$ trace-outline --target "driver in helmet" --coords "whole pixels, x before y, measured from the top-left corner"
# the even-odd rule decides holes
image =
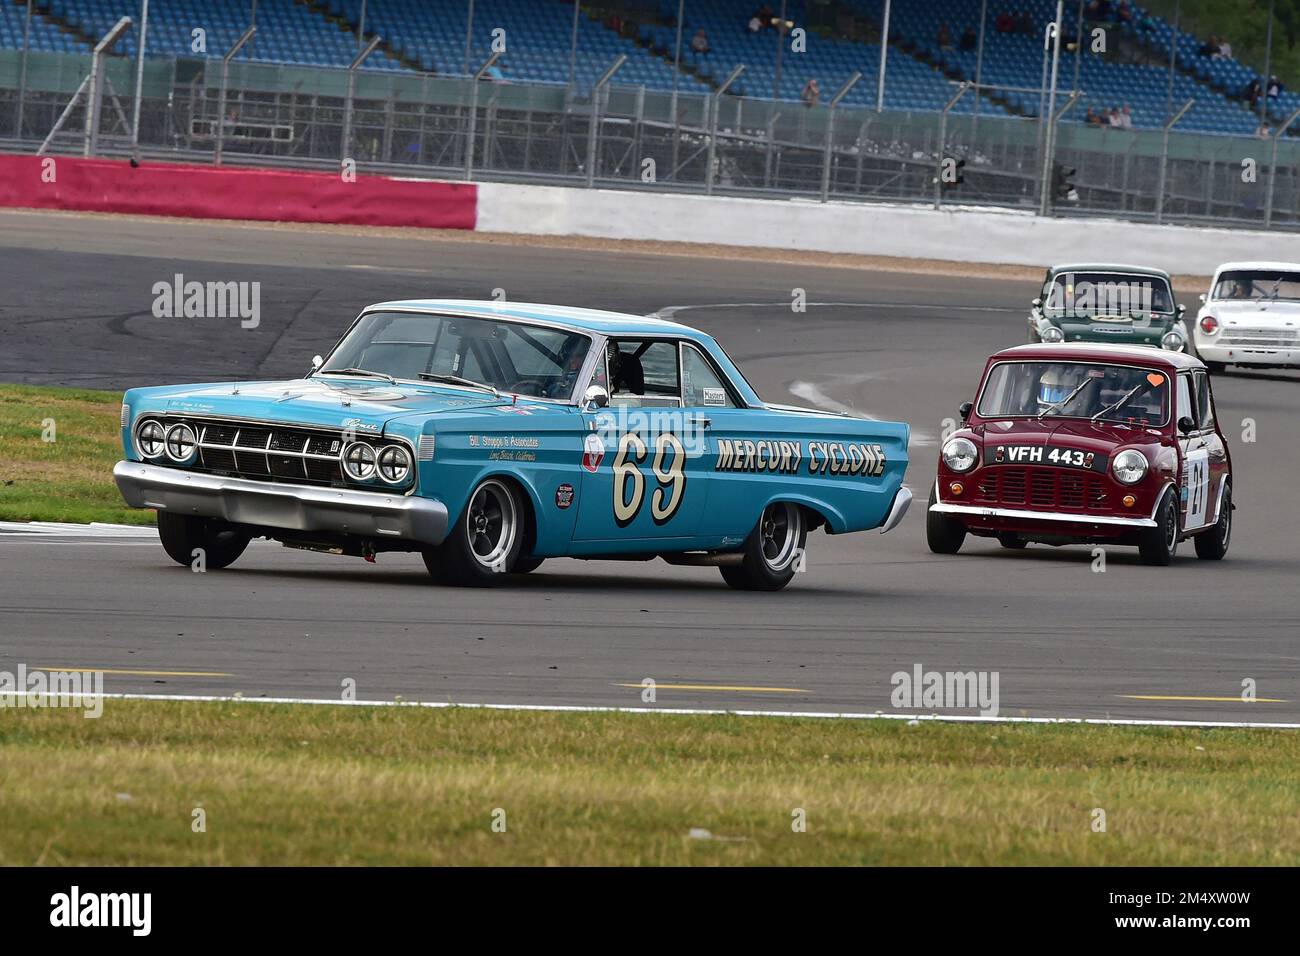
[[[1061,403],[1075,391],[1085,379],[1085,370],[1079,365],[1055,365],[1050,365],[1040,377],[1038,390],[1037,405],[1039,414]]]

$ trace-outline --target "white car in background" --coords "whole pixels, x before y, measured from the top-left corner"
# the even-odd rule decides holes
[[[1300,368],[1300,264],[1272,262],[1234,262],[1221,265],[1216,272],[1208,294],[1201,294],[1201,307],[1192,330],[1194,351],[1213,373],[1220,372],[1229,364],[1259,368]]]

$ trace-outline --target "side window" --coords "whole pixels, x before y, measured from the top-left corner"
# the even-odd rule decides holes
[[[1200,429],[1213,429],[1215,425],[1214,412],[1207,373],[1203,371],[1195,371],[1194,378],[1196,409],[1196,416]]]
[[[1185,417],[1189,417],[1196,421],[1196,417],[1194,413],[1190,385],[1190,375],[1180,373],[1177,377],[1177,390],[1175,422]]]
[[[702,353],[693,345],[683,343],[682,354],[682,386],[683,404],[688,407],[711,407],[732,408],[736,407],[729,390],[720,376]]]
[[[677,344],[670,341],[636,341],[620,340],[612,346],[610,353],[611,404],[618,405],[655,407],[680,406],[680,381]]]

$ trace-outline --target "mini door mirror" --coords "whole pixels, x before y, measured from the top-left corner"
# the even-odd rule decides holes
[[[1197,427],[1195,422],[1190,416],[1183,416],[1178,419],[1177,426],[1180,432],[1184,435],[1190,434]]]
[[[958,408],[960,417],[963,422],[967,421],[972,410],[973,406],[971,402],[967,401],[962,403]]]
[[[586,391],[583,397],[583,408],[587,411],[591,411],[608,406],[610,399],[608,391],[601,386],[593,384]]]
[[[1177,307],[1177,315],[1181,318],[1184,314],[1186,310],[1185,306],[1180,303]]]
[[[1036,298],[1031,301],[1031,307],[1037,308],[1041,307],[1042,302],[1041,298]]]

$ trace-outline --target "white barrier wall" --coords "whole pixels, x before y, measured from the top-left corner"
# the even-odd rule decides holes
[[[1300,234],[1131,223],[1101,219],[1045,219],[1021,212],[955,207],[938,210],[905,205],[754,199],[491,183],[480,183],[479,187],[477,231],[700,243],[1043,267],[1055,262],[1123,262],[1153,266],[1180,274],[1209,275],[1223,261],[1252,259],[1300,261]]]

